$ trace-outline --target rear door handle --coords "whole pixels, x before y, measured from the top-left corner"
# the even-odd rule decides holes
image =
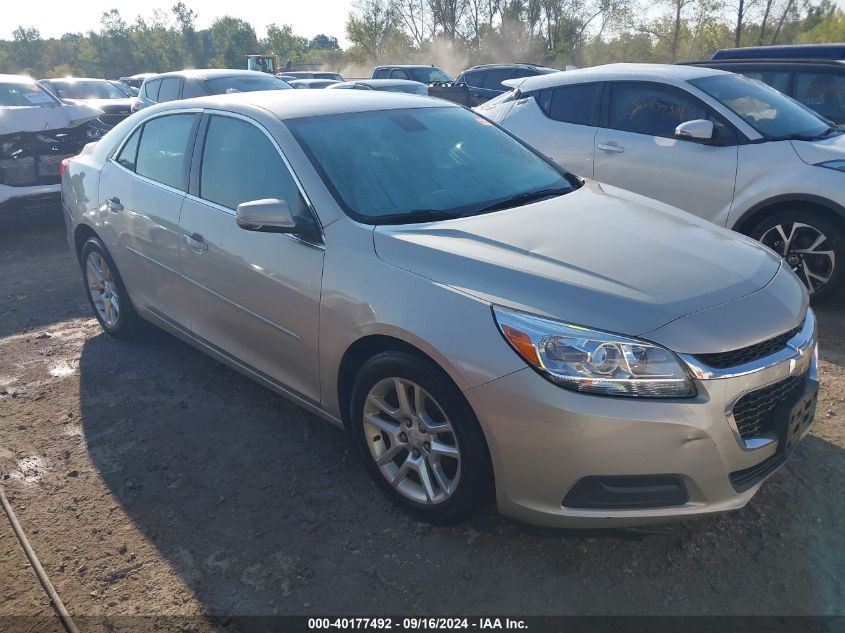
[[[193,235],[186,235],[185,238],[187,243],[190,248],[197,252],[203,252],[208,250],[208,245],[200,234],[196,233],[191,234]]]
[[[597,147],[601,150],[607,152],[617,153],[621,153],[625,151],[625,148],[617,144],[611,143],[607,144],[598,144]]]
[[[123,210],[124,208],[119,198],[115,197],[110,197],[105,202],[110,211],[114,212],[118,212]]]

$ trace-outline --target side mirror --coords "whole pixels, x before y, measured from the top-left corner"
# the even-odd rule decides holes
[[[236,221],[239,227],[246,230],[263,232],[286,233],[300,233],[305,227],[294,218],[287,202],[277,199],[260,199],[239,204],[236,210]]]
[[[683,122],[677,126],[674,133],[679,138],[706,140],[712,139],[714,134],[714,125],[712,121],[700,119]]]

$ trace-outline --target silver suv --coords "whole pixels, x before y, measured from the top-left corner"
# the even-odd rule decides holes
[[[775,254],[760,244],[668,206],[572,176],[481,116],[442,100],[370,91],[290,91],[241,94],[154,106],[129,119],[65,166],[63,190],[69,240],[78,257],[93,311],[107,333],[119,337],[135,335],[143,318],[351,432],[376,483],[401,506],[434,523],[460,522],[495,494],[500,511],[519,519],[552,526],[610,526],[692,517],[742,507],[810,430],[816,399],[816,325],[805,288]]]

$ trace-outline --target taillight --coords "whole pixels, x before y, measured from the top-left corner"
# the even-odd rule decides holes
[[[68,166],[71,159],[69,156],[68,158],[64,158],[60,163],[59,174],[61,179],[62,178],[63,178]]]

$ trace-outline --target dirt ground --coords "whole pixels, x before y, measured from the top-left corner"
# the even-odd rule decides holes
[[[440,529],[414,521],[387,502],[367,476],[345,434],[162,332],[152,330],[141,342],[118,342],[101,333],[84,299],[80,274],[66,244],[60,213],[51,210],[43,220],[0,224],[0,482],[47,573],[72,616],[304,614],[845,614],[845,305],[820,308],[822,392],[815,429],[790,461],[743,510],[721,517],[640,530],[584,533],[538,531],[507,520],[490,510],[460,528]],[[0,616],[52,616],[52,610],[4,516],[0,512]]]

